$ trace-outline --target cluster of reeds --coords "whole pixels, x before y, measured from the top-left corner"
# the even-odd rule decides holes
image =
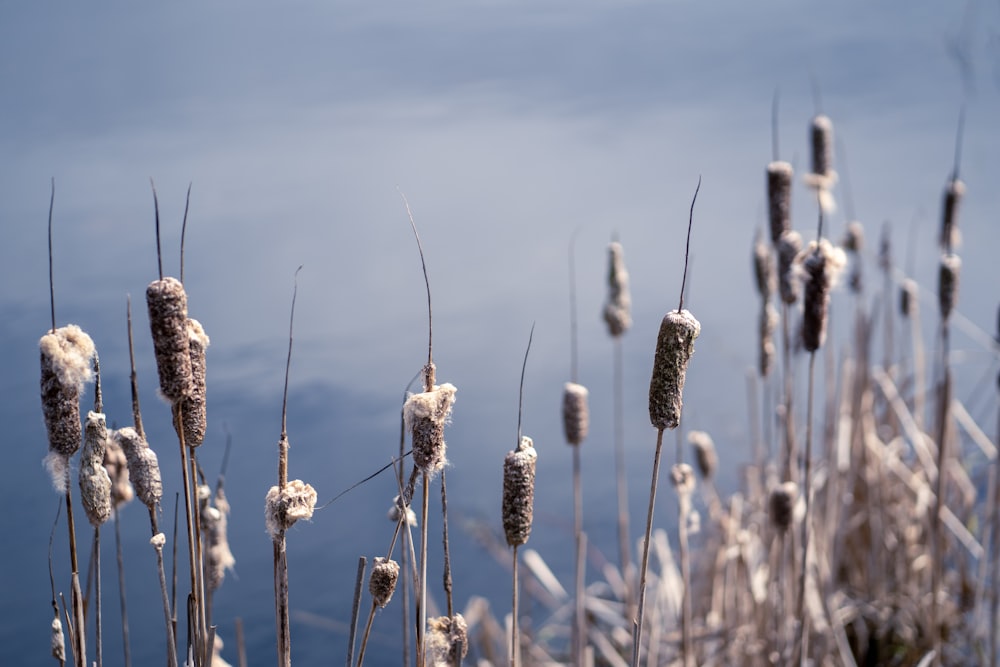
[[[430,281],[412,214],[406,205],[421,258],[428,303],[428,355],[417,375],[422,386],[402,402],[399,454],[390,462],[399,488],[388,515],[394,527],[386,550],[373,557],[367,583],[370,607],[358,642],[356,637],[368,557],[360,558],[346,663],[361,667],[378,612],[394,604],[402,609],[401,645],[403,665],[651,665],[858,665],[999,664],[1000,593],[1000,458],[997,447],[955,397],[950,351],[959,293],[958,208],[965,191],[956,162],[945,188],[941,218],[934,363],[925,364],[918,303],[927,292],[892,263],[887,228],[876,259],[884,277],[881,292],[866,293],[864,227],[850,215],[840,248],[831,241],[837,176],[833,162],[833,121],[819,114],[810,122],[811,171],[803,178],[816,203],[818,225],[792,228],[793,167],[775,154],[765,170],[769,231],[754,238],[752,270],[761,310],[746,332],[756,343],[756,368],[751,377],[752,449],[736,491],[715,486],[721,459],[710,432],[690,429],[669,472],[678,512],[672,531],[655,527],[654,515],[664,432],[683,431],[683,391],[701,324],[684,306],[687,263],[698,188],[690,204],[680,298],[663,316],[653,348],[647,411],[656,436],[644,533],[636,543],[630,533],[624,467],[622,338],[632,325],[631,298],[621,242],[608,246],[608,296],[602,314],[614,344],[614,452],[618,483],[618,563],[600,562],[601,577],[587,583],[580,469],[590,425],[587,389],[578,382],[574,255],[570,254],[571,373],[561,395],[564,435],[573,452],[574,584],[564,587],[540,554],[526,546],[532,531],[538,450],[521,432],[526,354],[522,368],[515,448],[495,448],[503,482],[497,524],[482,534],[486,546],[513,565],[511,612],[498,619],[485,599],[474,596],[460,613],[452,598],[448,527],[445,427],[452,417],[457,388],[437,381],[432,341]],[[70,603],[60,609],[53,579],[52,654],[60,664],[90,665],[85,638],[93,623],[97,666],[104,661],[99,558],[92,605],[81,590],[70,474],[78,451],[80,503],[94,529],[94,554],[99,554],[100,528],[134,497],[147,507],[161,590],[168,665],[222,665],[211,600],[234,561],[226,536],[229,511],[221,476],[213,491],[197,463],[196,449],[207,439],[206,350],[210,339],[189,313],[183,279],[165,277],[150,282],[146,297],[161,396],[170,406],[181,462],[190,584],[182,602],[168,594],[164,549],[169,539],[159,526],[165,484],[143,426],[132,364],[132,425],[109,430],[100,389],[100,367],[94,342],[76,325],[56,327],[54,289],[51,328],[41,339],[41,398],[50,447],[45,461],[66,509],[70,551]],[[310,484],[289,477],[287,411],[292,334],[290,322],[276,485],[266,491],[264,524],[273,542],[277,660],[280,667],[292,664],[286,531],[314,513],[318,493]],[[430,487],[440,483],[445,614],[429,618]],[[849,260],[852,310],[834,292]],[[522,631],[521,589],[536,603],[529,632]],[[909,355],[898,354],[893,332],[909,328]],[[84,385],[95,380],[93,409],[81,414]],[[853,327],[832,327],[832,312],[853,313]],[[886,332],[882,361],[875,361],[875,330]],[[129,665],[127,618],[122,594],[123,650]],[[132,357],[131,308],[126,318]],[[178,632],[179,606],[187,624]],[[685,440],[693,466],[685,462]]]

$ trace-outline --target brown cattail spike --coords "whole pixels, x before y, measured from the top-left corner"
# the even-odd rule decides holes
[[[772,369],[776,352],[776,348],[774,340],[774,335],[779,319],[777,311],[769,302],[762,305],[759,320],[759,354],[758,358],[759,372],[762,377],[767,377]]]
[[[799,281],[793,269],[794,261],[801,249],[802,242],[801,235],[795,230],[784,232],[779,239],[776,247],[778,258],[778,275],[780,294],[783,302],[790,305],[795,303],[798,297]]]
[[[825,341],[830,290],[836,283],[840,273],[846,263],[846,258],[842,250],[833,246],[825,239],[821,239],[818,243],[812,241],[800,259],[804,286],[804,305],[802,325],[802,341],[806,351],[813,352],[820,348]]]
[[[531,438],[523,436],[516,450],[508,452],[504,461],[502,511],[502,518],[506,539],[509,546],[519,546],[526,543],[530,535],[533,517],[533,502],[537,454]]]
[[[797,485],[793,482],[786,482],[771,489],[768,508],[771,522],[778,530],[783,532],[789,528],[792,522],[798,492]]]
[[[689,464],[683,463],[672,465],[670,473],[671,481],[679,496],[690,497],[696,487],[696,482],[693,470]]]
[[[83,507],[91,524],[96,527],[106,522],[111,516],[112,482],[104,464],[105,453],[108,436],[105,414],[88,412],[85,430],[84,444],[80,459],[79,482]]]
[[[954,178],[949,180],[945,189],[943,205],[941,234],[939,242],[942,249],[949,252],[959,244],[960,236],[957,224],[957,216],[960,203],[965,194],[966,188],[964,183],[960,180]]]
[[[198,447],[204,440],[207,424],[206,389],[206,351],[210,341],[202,326],[197,320],[187,319],[186,324],[189,340],[190,361],[192,376],[192,382],[191,391],[181,399],[182,411],[182,420],[185,444],[192,447]]]
[[[230,508],[221,484],[213,497],[208,486],[199,486],[200,510],[200,519],[206,546],[206,581],[210,591],[219,590],[224,580],[225,573],[233,569],[235,560],[228,543],[228,516]],[[214,501],[214,507],[209,503],[210,498]]]
[[[111,499],[114,507],[118,508],[132,500],[135,496],[134,491],[130,482],[126,456],[117,439],[113,437],[109,437],[106,442],[103,464],[108,473],[111,483]]]
[[[461,614],[456,614],[452,617],[443,616],[428,619],[428,636],[426,640],[434,667],[449,667],[456,664],[461,664],[461,660],[465,658],[468,650],[468,630],[466,621]]]
[[[961,260],[958,255],[948,253],[941,256],[939,272],[938,291],[940,312],[942,320],[947,320],[954,309],[956,303]]]
[[[312,486],[299,480],[292,480],[281,490],[276,486],[272,486],[267,493],[265,501],[265,525],[272,538],[276,539],[280,536],[298,520],[311,518],[317,501],[317,493]]]
[[[568,381],[564,387],[562,411],[565,438],[570,445],[579,445],[586,439],[589,428],[588,390],[582,385]]]
[[[139,500],[151,510],[155,508],[162,497],[163,492],[161,475],[156,454],[149,446],[145,439],[140,436],[133,427],[125,427],[114,431],[112,436],[120,447],[125,452],[129,471],[129,476]]]
[[[915,315],[918,305],[918,287],[916,282],[911,279],[905,279],[900,286],[900,309],[901,315],[905,318],[909,318]]]
[[[791,164],[781,161],[775,161],[768,164],[767,169],[767,189],[768,197],[770,230],[772,243],[776,244],[783,233],[791,229],[790,209],[791,205],[791,187],[793,176],[793,169]]]
[[[718,459],[714,443],[710,435],[703,431],[691,431],[688,435],[688,439],[694,448],[695,458],[700,472],[703,478],[708,479],[712,478],[718,465]]]
[[[810,129],[810,136],[812,163],[812,175],[828,178],[833,175],[833,125],[831,120],[827,115],[819,114],[812,119]]]
[[[82,442],[82,429],[79,410],[79,396],[85,382],[89,382],[92,376],[91,361],[95,353],[95,347],[91,338],[76,325],[71,324],[45,334],[39,341],[41,366],[41,402],[49,440],[49,451],[65,458],[72,456],[80,447]]]
[[[619,337],[631,327],[631,299],[629,285],[629,276],[624,264],[622,244],[616,241],[609,244],[608,299],[604,307],[603,316],[612,337]]]
[[[764,302],[769,301],[776,288],[776,280],[773,254],[758,230],[753,247],[753,266],[757,290]]]
[[[659,330],[649,391],[649,412],[652,425],[658,429],[676,428],[679,424],[682,408],[682,397],[688,363],[694,351],[694,342],[700,333],[701,326],[697,319],[687,310],[668,312],[663,319]]]
[[[444,440],[444,426],[449,421],[457,387],[449,383],[439,386],[435,386],[433,390],[411,395],[404,404],[404,416],[406,428],[411,432],[412,438],[413,459],[416,466],[425,473],[432,474],[443,468],[446,463],[446,444]]]
[[[851,253],[860,253],[864,246],[864,234],[863,225],[858,221],[851,221],[846,228],[843,244],[844,250]]]
[[[182,284],[175,278],[167,277],[152,282],[148,285],[146,294],[148,311],[161,392],[166,399],[175,404],[192,392],[193,384],[187,316],[187,297]]]
[[[394,592],[398,579],[400,567],[396,561],[376,556],[369,581],[369,591],[375,604],[380,608],[384,608],[390,600]]]

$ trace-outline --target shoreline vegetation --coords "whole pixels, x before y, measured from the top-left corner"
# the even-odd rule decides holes
[[[688,251],[701,242],[692,198],[684,238],[679,202],[669,214],[678,239],[663,260],[684,269],[680,297],[662,295],[667,310],[656,341],[631,341],[650,350],[649,417],[657,433],[647,516],[629,516],[624,471],[621,341],[631,326],[631,294],[624,247],[615,234],[608,247],[604,315],[613,367],[617,542],[599,567],[588,570],[581,466],[587,465],[588,392],[577,377],[574,240],[570,244],[571,373],[563,394],[564,439],[573,450],[573,540],[565,544],[575,571],[554,573],[530,543],[538,451],[521,429],[528,350],[523,359],[516,439],[493,452],[504,483],[495,524],[477,533],[487,552],[513,571],[510,608],[495,607],[481,595],[453,601],[448,529],[446,425],[462,417],[454,384],[436,381],[429,267],[409,203],[401,195],[419,251],[427,295],[428,355],[400,406],[400,444],[388,467],[398,486],[384,553],[360,554],[345,662],[362,667],[373,626],[391,623],[379,610],[401,606],[400,646],[403,666],[692,665],[1000,665],[1000,485],[999,428],[978,424],[956,395],[951,349],[960,292],[959,208],[966,191],[960,176],[962,120],[938,218],[938,284],[920,287],[895,261],[888,224],[880,230],[876,251],[866,250],[866,230],[855,217],[846,192],[843,238],[830,235],[841,176],[834,168],[834,125],[820,112],[809,122],[810,168],[801,176],[774,151],[764,170],[768,228],[758,232],[748,254],[760,316],[741,333],[757,347],[757,367],[747,379],[752,455],[738,467],[738,489],[721,489],[715,481],[721,466],[734,465],[718,455],[710,432],[683,429],[683,392],[686,376],[699,373],[696,343],[702,326],[685,305]],[[162,480],[157,459],[171,455],[165,433],[146,441],[132,356],[132,424],[120,428],[104,413],[98,352],[91,338],[76,325],[58,326],[52,259],[55,183],[49,209],[50,327],[40,339],[42,409],[49,445],[45,462],[61,502],[49,546],[53,658],[61,666],[132,665],[118,512],[135,498],[147,506],[160,589],[168,667],[248,665],[240,618],[223,652],[211,601],[237,560],[226,539],[230,509],[223,485],[225,467],[213,487],[197,462],[208,419],[209,336],[187,310],[182,230],[179,280],[164,274],[156,193],[157,275],[145,293],[161,394],[170,406],[182,479]],[[318,494],[308,482],[289,478],[288,391],[295,303],[293,292],[278,455],[278,485],[261,491],[274,554],[275,649],[278,667],[288,667],[294,655],[288,601],[308,591],[289,590],[286,530],[315,511]],[[653,514],[664,434],[678,434],[668,475],[678,510],[674,529],[659,528]],[[179,494],[185,520],[170,533],[161,523],[164,488]],[[105,627],[100,616],[112,593],[101,576],[117,583],[122,629]],[[96,558],[106,523],[111,522],[118,557],[113,565]],[[70,563],[52,563],[52,544],[64,514]],[[816,209],[791,215],[792,189],[800,182],[809,190]],[[428,534],[432,486],[439,486],[442,534]],[[81,515],[93,526],[93,548],[80,547]],[[439,616],[427,616],[438,581],[446,603]],[[442,540],[443,563],[429,558],[428,540]],[[177,591],[177,559],[186,560],[188,578]],[[630,540],[629,525],[645,519],[642,539]],[[935,323],[934,340],[923,340],[924,321]],[[133,336],[130,302],[126,320],[131,357]]]

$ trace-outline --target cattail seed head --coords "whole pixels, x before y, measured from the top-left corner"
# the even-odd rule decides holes
[[[961,260],[959,256],[951,253],[947,253],[941,256],[939,271],[938,293],[941,318],[947,321],[956,303]]]
[[[670,311],[664,316],[659,330],[649,391],[649,412],[652,425],[657,429],[676,428],[680,422],[682,407],[682,397],[688,363],[694,351],[694,341],[700,333],[701,327],[699,322],[687,309],[680,311]]]
[[[835,247],[824,238],[817,243],[812,241],[799,259],[804,287],[804,305],[802,325],[802,341],[806,351],[813,352],[820,348],[825,340],[830,291],[837,281],[846,263],[846,256],[840,248]]]
[[[214,506],[210,505],[207,499],[200,503],[200,519],[206,547],[205,565],[207,585],[211,591],[217,591],[223,583],[226,572],[232,570],[236,562],[228,543],[228,516],[230,508],[221,484],[214,495]],[[211,490],[206,486],[200,486],[199,493],[200,497],[203,488],[208,492],[207,497],[212,498]]]
[[[163,490],[161,475],[156,454],[149,446],[146,440],[132,427],[124,427],[113,432],[112,436],[126,456],[129,472],[129,476],[139,500],[151,510],[155,508],[162,497]]]
[[[776,288],[776,280],[773,254],[768,246],[764,241],[758,231],[753,248],[753,263],[754,273],[758,293],[765,302],[769,301]]]
[[[193,387],[189,337],[187,322],[187,297],[182,284],[176,278],[166,277],[149,283],[146,291],[148,314],[159,378],[161,394],[172,403],[176,403],[189,394]]]
[[[533,503],[537,454],[531,438],[523,436],[516,450],[508,452],[504,461],[502,511],[502,518],[506,539],[509,546],[519,546],[526,543],[530,535],[533,517]]]
[[[428,631],[426,639],[433,667],[449,667],[455,664],[459,664],[465,657],[468,651],[468,626],[462,614],[456,614],[452,617],[443,616],[428,619]]]
[[[267,493],[265,501],[265,525],[272,539],[276,539],[300,519],[311,519],[317,499],[317,493],[312,486],[299,480],[292,480],[287,483],[283,490],[273,485]]]
[[[762,305],[759,320],[759,349],[758,353],[759,371],[761,377],[767,377],[773,365],[776,354],[776,348],[774,340],[774,334],[779,321],[779,316],[776,309],[769,302]]]
[[[843,244],[844,250],[851,253],[858,253],[863,249],[864,243],[864,234],[863,225],[858,221],[851,221],[846,228]]]
[[[604,307],[603,316],[612,337],[619,337],[631,327],[631,299],[629,285],[629,276],[624,264],[622,244],[616,241],[609,244],[608,299]]]
[[[810,137],[812,161],[812,175],[828,178],[833,174],[833,125],[831,120],[827,115],[819,114],[812,118],[810,129]]]
[[[917,313],[918,305],[918,287],[916,282],[911,279],[905,279],[900,286],[900,309],[901,315],[905,318],[909,318]]]
[[[396,561],[376,556],[369,581],[369,591],[375,604],[380,608],[384,608],[390,600],[394,592],[398,579],[400,567]]]
[[[412,526],[417,526],[417,520],[416,515],[410,506],[405,504],[398,495],[393,498],[393,503],[387,514],[388,519],[395,523],[400,521],[401,516],[405,516],[405,525]]]
[[[957,216],[960,203],[965,194],[966,188],[964,183],[960,180],[954,178],[949,180],[945,190],[943,204],[941,233],[939,241],[941,249],[949,252],[959,244],[960,237],[957,225]]]
[[[691,466],[685,463],[680,463],[672,466],[670,473],[671,481],[677,492],[680,497],[689,498],[695,489],[696,483],[694,472]]]
[[[768,197],[770,230],[772,243],[776,244],[783,233],[790,230],[791,226],[790,208],[791,204],[791,188],[793,177],[793,169],[790,163],[782,161],[775,161],[768,164],[767,169],[767,189]]]
[[[797,301],[799,285],[798,277],[793,269],[795,260],[801,249],[802,241],[801,236],[797,231],[791,230],[782,234],[777,243],[776,247],[778,258],[778,277],[780,294],[783,302],[790,305]]]
[[[103,464],[108,473],[111,483],[111,499],[114,507],[118,508],[132,500],[135,495],[129,477],[126,456],[117,439],[113,437],[107,437]]]
[[[207,425],[206,390],[206,350],[210,342],[202,326],[197,320],[187,319],[186,324],[189,340],[190,361],[192,377],[191,391],[182,398],[180,402],[185,444],[191,447],[197,447],[204,441]]]
[[[65,664],[66,658],[64,634],[61,622],[57,614],[55,615],[51,624],[51,655],[61,664]]]
[[[48,436],[50,452],[57,452],[65,457],[70,457],[80,448],[82,440],[82,429],[79,410],[79,396],[84,384],[92,378],[91,361],[96,351],[92,339],[76,325],[71,324],[54,330],[42,336],[39,342],[41,367],[41,379],[40,384],[42,408]]]
[[[567,442],[572,445],[580,445],[587,436],[589,427],[588,390],[582,385],[568,381],[564,386],[562,409],[564,432]]]
[[[711,437],[707,432],[701,431],[691,431],[688,435],[688,439],[694,448],[695,458],[700,472],[703,478],[708,479],[712,477],[718,465],[718,459],[714,443]]]
[[[456,391],[456,387],[448,382],[440,386],[436,386],[430,391],[411,395],[404,404],[404,418],[406,427],[412,434],[413,463],[422,471],[428,474],[433,474],[443,468],[446,463],[446,445],[444,439],[444,426],[450,419]]]
[[[79,482],[83,507],[91,524],[96,527],[102,525],[110,518],[112,506],[111,501],[112,483],[104,462],[108,433],[105,414],[90,411],[87,416],[84,441],[80,459]]]
[[[783,532],[789,528],[792,522],[794,512],[794,508],[798,493],[797,485],[793,482],[786,482],[773,488],[770,493],[768,509],[771,522],[778,530]]]

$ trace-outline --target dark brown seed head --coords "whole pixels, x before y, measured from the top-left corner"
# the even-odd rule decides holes
[[[956,302],[961,262],[960,257],[954,254],[948,253],[941,256],[940,262],[938,288],[939,303],[941,318],[947,320],[954,308]]]
[[[193,385],[187,317],[187,298],[182,284],[176,278],[168,277],[150,282],[146,291],[148,314],[158,371],[161,394],[172,403],[177,403],[191,392]]]
[[[769,216],[771,239],[773,244],[777,244],[778,240],[783,233],[790,230],[791,226],[790,212],[791,200],[791,188],[793,177],[793,169],[791,163],[780,161],[775,161],[768,164],[767,169],[767,188],[769,208]]]
[[[520,546],[527,542],[531,531],[533,516],[533,502],[537,454],[531,439],[523,435],[517,449],[509,452],[504,459],[502,517],[506,539],[509,546]]]
[[[384,608],[390,600],[394,592],[398,580],[399,566],[396,561],[376,556],[369,581],[369,591],[375,604],[380,608]]]
[[[758,232],[753,248],[753,264],[755,280],[758,293],[765,302],[769,301],[776,288],[776,280],[773,254]]]
[[[84,444],[80,459],[79,482],[83,507],[91,524],[96,527],[102,525],[110,518],[112,506],[112,483],[104,463],[108,433],[105,414],[88,412],[85,430]]]
[[[955,179],[950,179],[945,190],[943,203],[941,232],[939,242],[942,250],[949,252],[958,245],[959,235],[957,224],[957,216],[960,203],[965,194],[966,188],[962,181]]]
[[[796,483],[786,482],[771,489],[769,500],[769,515],[772,523],[778,530],[783,532],[789,528],[792,522],[795,504],[798,492]]]
[[[157,457],[146,441],[131,427],[124,427],[113,432],[112,436],[126,455],[129,472],[129,476],[139,500],[150,509],[155,509],[163,494],[162,480]]]
[[[79,396],[84,384],[92,378],[91,361],[95,353],[95,347],[91,338],[76,325],[68,325],[45,334],[39,341],[41,369],[40,389],[43,414],[49,441],[49,450],[68,458],[81,447],[83,435],[79,409]]]
[[[582,385],[576,383],[568,382],[564,387],[562,410],[565,438],[570,445],[579,445],[586,439],[589,428],[588,390]]]
[[[192,384],[191,391],[180,401],[185,444],[192,447],[198,447],[204,440],[207,427],[206,386],[206,351],[211,341],[198,321],[193,319],[187,319],[186,324],[189,340],[189,346],[192,377]]]
[[[831,287],[836,284],[839,275],[846,263],[846,258],[842,250],[833,246],[825,238],[818,243],[812,242],[800,258],[804,290],[804,306],[802,324],[802,341],[806,351],[813,352],[820,348],[825,341],[828,309]]]
[[[449,421],[455,397],[456,387],[448,382],[443,385],[437,386],[431,391],[411,395],[404,404],[404,416],[406,427],[411,433],[414,464],[422,471],[428,474],[434,474],[447,464],[446,453],[446,444],[444,440],[444,426]]]
[[[783,302],[790,305],[797,301],[799,285],[798,277],[793,269],[795,260],[801,249],[802,240],[800,234],[796,231],[792,230],[783,233],[779,239],[776,247],[778,258],[778,275],[780,294]]]
[[[707,432],[701,431],[691,431],[688,435],[688,439],[694,448],[695,458],[702,477],[707,479],[712,477],[718,465],[718,459],[714,443],[711,437]]]
[[[812,119],[810,129],[810,136],[812,152],[812,174],[823,177],[829,177],[833,170],[833,124],[829,117],[820,113]]]
[[[688,363],[694,351],[694,342],[700,333],[701,327],[697,319],[687,310],[669,312],[664,316],[659,330],[649,391],[649,412],[652,425],[659,430],[676,428],[680,422],[683,401],[682,397]]]
[[[843,246],[845,251],[853,253],[858,253],[863,249],[864,243],[864,233],[862,224],[858,221],[851,221],[848,225],[845,231]]]
[[[624,264],[622,245],[616,241],[609,244],[609,265],[608,280],[609,290],[608,299],[604,307],[603,316],[612,337],[619,337],[629,329],[632,323],[631,314],[631,300],[629,286],[629,276]]]
[[[901,283],[900,290],[900,309],[901,315],[905,318],[909,318],[915,314],[918,307],[918,287],[916,282],[911,279],[906,279]]]

